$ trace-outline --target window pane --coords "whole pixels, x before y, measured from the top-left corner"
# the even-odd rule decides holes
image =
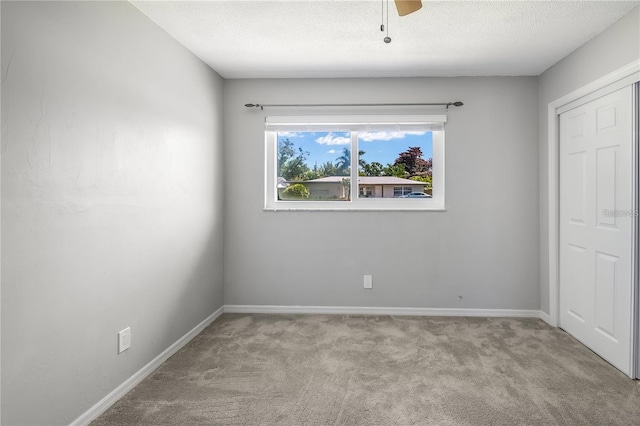
[[[306,201],[346,201],[350,199],[351,148],[351,137],[349,132],[277,132],[277,172],[276,189],[279,200]]]
[[[359,175],[358,182],[360,198],[431,198],[432,190],[433,139],[431,131],[390,131],[358,132],[358,153]],[[362,191],[364,187],[373,189],[369,192]]]

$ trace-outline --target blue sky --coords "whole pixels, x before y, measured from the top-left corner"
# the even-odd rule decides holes
[[[423,158],[432,158],[432,133],[428,131],[412,132],[384,131],[382,132],[359,132],[359,149],[365,151],[364,160],[370,163],[376,161],[386,165],[394,162],[400,152],[406,151],[410,147],[419,146],[423,153]],[[294,143],[296,148],[301,147],[310,153],[307,163],[311,169],[316,161],[318,165],[329,161],[334,163],[341,154],[344,147],[349,147],[350,137],[348,132],[278,132],[278,142],[287,138]]]

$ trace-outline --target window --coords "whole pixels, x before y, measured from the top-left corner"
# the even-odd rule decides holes
[[[365,186],[361,185],[359,188],[359,197],[366,197],[364,198],[372,197],[373,195],[373,187],[371,186]]]
[[[407,195],[411,193],[413,188],[411,187],[394,187],[394,197],[401,197],[405,195]]]
[[[267,117],[265,134],[266,146],[265,210],[444,210],[444,130],[445,116],[382,116],[359,116]]]

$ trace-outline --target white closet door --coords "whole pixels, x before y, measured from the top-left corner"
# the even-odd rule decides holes
[[[633,237],[635,216],[633,186],[633,92],[630,86],[560,114],[560,326],[613,365],[627,374],[631,373],[632,353]]]

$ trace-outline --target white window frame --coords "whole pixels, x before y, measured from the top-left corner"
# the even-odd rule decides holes
[[[314,210],[339,211],[350,210],[445,211],[445,135],[444,126],[446,122],[446,115],[376,115],[372,116],[266,116],[265,131],[265,188],[264,211],[305,211]],[[351,184],[350,193],[355,195],[348,201],[302,201],[278,200],[276,187],[277,137],[278,131],[321,131],[350,132],[351,136],[350,148],[352,153],[351,158]],[[359,131],[389,130],[390,128],[400,130],[428,130],[432,132],[432,160],[432,183],[433,189],[431,198],[374,198],[358,197],[359,191],[357,179],[352,178],[358,174],[358,155],[352,155],[358,152],[357,136]]]

